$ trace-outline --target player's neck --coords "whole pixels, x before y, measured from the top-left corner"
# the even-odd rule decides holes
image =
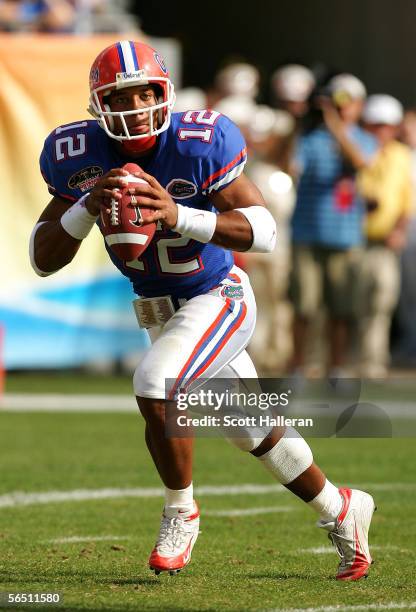
[[[141,159],[152,156],[155,151],[157,147],[157,138],[151,138],[152,142],[149,143],[148,146],[138,146],[136,141],[130,142],[128,141],[123,143],[117,142],[116,147],[118,151],[121,156],[131,159]]]

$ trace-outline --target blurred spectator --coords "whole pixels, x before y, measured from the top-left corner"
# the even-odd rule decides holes
[[[287,111],[295,118],[299,118],[305,115],[308,110],[308,99],[315,85],[315,79],[313,73],[307,67],[297,64],[288,64],[277,69],[273,74],[271,80],[272,93],[278,107]]]
[[[280,140],[279,145],[278,163],[280,168],[288,172],[292,171],[291,164],[296,146],[296,141],[302,130],[302,121],[309,108],[308,99],[315,85],[315,79],[313,74],[309,69],[304,66],[296,64],[289,64],[281,67],[272,74],[271,81],[272,96],[278,109],[294,119],[292,129],[285,137]]]
[[[392,314],[399,298],[400,280],[399,255],[405,244],[407,227],[411,211],[411,160],[409,148],[396,140],[403,117],[403,108],[399,101],[388,95],[379,94],[368,97],[362,117],[365,126],[376,138],[379,144],[379,149],[371,165],[362,170],[359,181],[359,189],[366,200],[367,208],[366,227],[367,243],[362,262],[359,280],[359,289],[361,357],[361,367],[362,375],[369,378],[379,378],[385,376],[390,359],[389,350],[389,337]]]
[[[205,93],[202,89],[195,87],[188,87],[183,89],[176,92],[176,97],[174,109],[174,112],[184,112],[190,110],[201,110],[207,108],[206,101],[206,97]]]
[[[331,376],[337,376],[344,364],[349,328],[353,315],[355,279],[362,240],[363,202],[356,189],[356,172],[367,165],[376,150],[376,143],[373,137],[357,126],[366,92],[363,83],[353,75],[343,74],[335,77],[328,84],[328,97],[319,99],[322,116],[322,124],[301,138],[297,154],[299,177],[297,197],[292,223],[293,256],[290,290],[295,312],[293,331],[294,349],[292,364],[292,374],[299,375],[304,371],[306,346],[311,323],[315,322],[323,305],[327,308],[329,349],[328,370]]]
[[[408,240],[401,257],[401,291],[396,316],[398,335],[397,345],[393,349],[393,357],[394,363],[400,366],[407,366],[416,367],[416,268],[415,264],[416,258],[416,109],[410,109],[405,112],[400,134],[401,141],[410,147],[411,157],[412,187],[412,210],[408,230]]]
[[[136,32],[140,30],[138,18],[129,13],[125,2],[121,0],[0,0],[0,29],[7,31],[32,32],[49,32],[53,33],[72,32],[79,34],[86,34],[96,32]]]
[[[262,313],[249,346],[249,351],[258,370],[265,374],[274,374],[282,372],[292,351],[291,325],[292,319],[292,309],[287,297],[287,290],[290,262],[290,244],[289,227],[295,199],[294,185],[291,177],[280,169],[276,161],[281,141],[293,128],[294,119],[282,111],[276,110],[266,106],[257,106],[251,117],[247,132],[247,140],[249,155],[246,173],[261,190],[268,208],[276,220],[278,228],[278,241],[275,251],[271,254],[254,254],[249,259],[249,270],[259,309]]]
[[[123,33],[130,32],[141,35],[140,22],[139,18],[128,11],[128,6],[130,3],[125,0],[73,0],[77,9],[74,27],[75,33],[80,34],[115,32]]]
[[[248,130],[256,111],[257,105],[251,97],[236,94],[227,96],[221,99],[210,108],[214,109],[230,118],[241,130],[246,140],[247,140]]]
[[[216,103],[211,108],[229,117],[240,129],[246,141],[247,141],[249,126],[253,119],[256,109],[256,105],[253,99],[248,96],[241,94],[237,95],[230,95],[223,98]],[[246,269],[247,263],[247,256],[241,252],[235,252],[234,257],[236,264],[243,269]]]
[[[47,32],[67,32],[72,30],[75,19],[75,8],[72,2],[68,0],[2,0],[0,3],[0,27],[3,31]]]
[[[258,69],[249,63],[241,62],[229,64],[217,72],[214,84],[214,88],[208,91],[207,95],[209,108],[214,108],[221,99],[233,96],[240,98],[246,98],[254,101],[258,94],[259,89],[260,75]]]
[[[416,109],[409,109],[405,111],[399,134],[401,141],[408,145],[410,147],[414,169],[414,173],[413,180],[416,188]],[[416,212],[416,190],[413,195],[414,196],[413,207]]]

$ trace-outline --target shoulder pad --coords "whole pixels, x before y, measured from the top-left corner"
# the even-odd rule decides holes
[[[40,158],[40,164],[41,172],[51,194],[66,198],[73,201],[78,199],[84,192],[88,191],[92,184],[103,173],[103,169],[90,162],[89,154],[92,147],[87,146],[87,138],[95,139],[97,130],[102,131],[95,120],[86,120],[60,126],[51,132],[46,139]]]
[[[213,110],[191,110],[181,113],[176,113],[172,115],[172,127],[177,140],[177,149],[180,154],[191,157],[206,157],[213,154],[216,149],[223,148],[225,141],[233,140],[233,131],[238,129],[228,118],[217,111]]]

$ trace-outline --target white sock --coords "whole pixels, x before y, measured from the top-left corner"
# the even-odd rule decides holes
[[[321,492],[312,500],[307,504],[319,513],[321,518],[325,521],[334,521],[341,511],[343,503],[342,498],[337,487],[327,480]]]
[[[175,490],[165,487],[165,508],[175,508],[183,510],[193,510],[193,482],[189,486],[183,489]]]

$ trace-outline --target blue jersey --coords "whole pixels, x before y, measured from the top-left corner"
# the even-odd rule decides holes
[[[246,159],[246,146],[240,131],[228,118],[215,111],[189,111],[185,113],[173,113],[170,128],[158,136],[156,147],[152,155],[146,158],[124,157],[113,139],[109,138],[94,120],[64,125],[53,131],[46,140],[40,159],[41,171],[51,194],[74,202],[91,189],[100,177],[111,169],[135,161],[148,173],[154,176],[176,202],[192,208],[215,211],[209,195],[224,188],[242,173]],[[106,247],[111,259],[120,271],[130,279],[137,294],[148,297],[171,295],[176,298],[190,298],[206,292],[226,277],[233,264],[232,252],[210,243],[204,244],[180,235],[159,225],[150,245],[139,259],[125,263]]]

